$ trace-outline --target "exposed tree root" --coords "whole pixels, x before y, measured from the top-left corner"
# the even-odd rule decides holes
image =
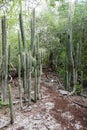
[[[87,96],[83,94],[81,94],[82,97],[87,98]]]
[[[64,90],[64,87],[63,86],[59,80],[58,78],[57,81],[57,82],[62,89]]]
[[[50,130],[47,126],[47,124],[46,126],[43,122],[43,125],[47,128],[45,129]]]
[[[12,63],[11,62],[9,66],[12,68],[12,69],[16,71],[16,69]]]
[[[75,104],[79,105],[81,107],[87,108],[87,105],[84,105],[78,102],[71,99],[69,95],[68,98],[68,99]]]
[[[9,73],[8,77],[9,79],[9,83],[13,82],[13,79],[11,75]]]
[[[71,92],[67,95],[71,96],[75,94],[76,90],[76,88],[74,87],[72,92]]]

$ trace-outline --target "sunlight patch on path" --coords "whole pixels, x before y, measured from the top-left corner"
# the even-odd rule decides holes
[[[48,113],[47,115],[47,113],[45,114],[39,113],[35,115],[32,115],[23,119],[23,116],[22,118],[18,116],[17,118],[16,116],[16,120],[14,124],[12,125],[14,126],[8,126],[10,127],[5,130],[17,130],[21,128],[24,130],[62,130],[61,125],[62,124],[58,124],[54,118]]]
[[[8,125],[9,123],[10,125],[10,120],[8,119],[9,118],[1,115],[0,116],[0,129],[3,127]]]

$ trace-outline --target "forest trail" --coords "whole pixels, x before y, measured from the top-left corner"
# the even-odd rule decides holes
[[[1,130],[87,130],[87,108],[81,107],[80,106],[73,103],[66,95],[62,95],[59,91],[60,83],[59,85],[56,81],[58,77],[53,75],[54,74],[50,73],[48,75],[49,79],[44,75],[42,76],[41,83],[41,99],[36,102],[38,103],[34,103],[32,102],[31,106],[27,107],[27,103],[24,103],[24,109],[22,110],[19,109],[19,103],[15,104],[14,107],[15,120],[13,125],[8,125],[5,127],[0,129]],[[8,108],[3,108],[3,111],[1,108],[0,113],[0,127],[6,124],[9,120],[9,112]],[[78,96],[74,96],[70,98],[72,98],[81,102],[87,103],[87,98],[85,98]],[[13,97],[15,101],[20,100],[18,99],[17,98],[17,92],[18,86],[14,86],[13,89],[14,97]],[[15,82],[17,82],[16,80]]]

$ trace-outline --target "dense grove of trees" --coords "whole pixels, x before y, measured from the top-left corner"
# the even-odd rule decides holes
[[[21,79],[20,81],[21,75],[21,69],[23,72],[23,86],[26,92],[26,87],[28,90],[29,104],[30,102],[30,91],[31,81],[30,83],[31,75],[32,71],[35,72],[35,81],[37,85],[35,88],[35,100],[40,97],[39,96],[39,87],[42,65],[43,61],[43,65],[51,67],[53,71],[54,71],[60,75],[64,84],[65,88],[72,92],[71,94],[75,92],[77,87],[79,86],[80,92],[83,85],[85,81],[85,85],[87,81],[87,26],[86,28],[87,22],[87,1],[78,1],[70,2],[72,1],[54,0],[48,0],[44,1],[45,6],[41,6],[41,1],[37,0],[37,1],[32,0],[28,1],[28,0],[24,1],[20,0],[16,1],[16,0],[12,1],[8,0],[2,0],[0,3],[0,16],[1,24],[0,22],[1,27],[0,32],[0,61],[2,76],[2,98],[4,102],[6,97],[7,82],[7,78],[9,74],[12,69],[17,69],[18,74],[19,78],[19,86],[21,86]],[[20,92],[21,93],[21,88],[19,87]],[[20,95],[20,101],[21,99],[21,94]],[[42,10],[40,9],[43,8]]]

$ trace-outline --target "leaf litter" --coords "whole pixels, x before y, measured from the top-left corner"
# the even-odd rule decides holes
[[[56,82],[46,82],[45,83],[46,79],[43,75],[41,82],[41,99],[36,102],[38,103],[34,103],[32,102],[30,106],[27,107],[26,103],[22,104],[26,107],[24,108],[26,109],[20,110],[20,106],[19,103],[15,104],[14,105],[14,110],[15,120],[13,125],[9,124],[10,119],[9,118],[9,111],[7,110],[8,108],[1,109],[0,112],[0,129],[3,130],[87,130],[87,109],[85,108],[80,107],[77,105],[76,104],[72,105],[72,102],[68,100],[68,98],[65,91],[61,91],[65,94],[64,95],[59,92],[60,88],[58,89],[59,84]],[[18,91],[18,87],[17,85],[15,89],[14,85],[12,89],[14,94],[13,96],[13,98],[16,102],[18,99],[14,95],[17,95]],[[51,74],[51,78],[53,78],[49,81],[55,81],[55,77]],[[76,96],[72,96],[74,97],[72,98],[76,100],[77,98]],[[80,98],[78,97],[78,100],[81,101],[81,96]],[[2,126],[7,126],[5,127]],[[57,77],[56,78],[57,80]],[[6,111],[8,112],[5,112]]]

